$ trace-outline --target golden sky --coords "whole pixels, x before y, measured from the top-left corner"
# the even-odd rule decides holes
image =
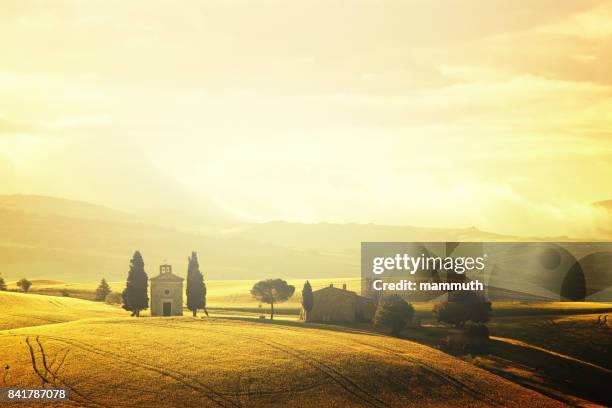
[[[61,1],[0,0],[0,193],[32,193],[79,199],[124,209],[159,207],[199,210],[214,206],[247,221],[283,220],[309,222],[366,222],[446,227],[472,226],[504,233],[592,235],[604,216],[589,204],[612,197],[612,1],[517,0],[513,1],[306,1]]]

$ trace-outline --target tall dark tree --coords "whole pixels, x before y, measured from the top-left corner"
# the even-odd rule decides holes
[[[0,291],[6,291],[7,289],[7,288],[6,284],[4,280],[0,275]]]
[[[308,314],[312,309],[314,305],[314,301],[312,289],[311,284],[307,281],[306,281],[303,287],[302,294],[302,305],[304,309],[305,313],[305,318],[306,318]]]
[[[197,314],[197,309],[203,309],[207,316],[208,314],[206,308],[206,288],[202,274],[199,269],[199,264],[196,251],[194,251],[188,259],[187,284],[186,286],[187,308],[192,311],[194,318]]]
[[[32,282],[25,278],[21,278],[17,283],[17,286],[23,290],[24,292],[28,292],[31,286],[32,286]]]
[[[105,278],[102,278],[99,285],[96,290],[95,295],[95,300],[98,301],[104,301],[109,293],[111,292],[111,289],[107,282]]]
[[[263,280],[256,283],[251,290],[252,296],[261,302],[266,303],[271,305],[271,320],[274,316],[274,304],[286,301],[295,293],[295,287],[288,284],[285,280],[279,279],[266,279],[268,280]]]
[[[205,282],[203,285],[204,290],[203,291],[203,310],[206,316],[209,316],[207,309],[207,301],[206,303],[207,289]]]
[[[149,299],[148,296],[148,276],[145,271],[143,259],[139,251],[136,251],[133,256],[130,262],[130,267],[126,283],[126,287],[122,293],[123,303],[123,308],[132,312],[132,316],[140,317],[139,316],[140,311],[148,308]]]

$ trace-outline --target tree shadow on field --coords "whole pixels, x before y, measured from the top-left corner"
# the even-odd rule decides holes
[[[503,361],[510,361],[515,365],[519,365],[534,368],[543,381],[539,384],[595,402],[607,406],[612,406],[612,396],[607,388],[602,384],[609,384],[612,379],[612,375],[610,370],[590,364],[565,358],[561,356],[522,346],[492,339],[492,355],[499,358]],[[498,369],[494,367],[489,367],[493,372],[519,383],[542,392],[541,388],[537,386],[538,378],[514,377],[511,371]]]

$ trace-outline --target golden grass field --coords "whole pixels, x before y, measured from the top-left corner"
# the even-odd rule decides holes
[[[573,395],[565,395],[565,376],[551,386],[558,366],[584,373],[590,378],[607,379],[606,369],[588,367],[589,363],[606,367],[610,360],[609,328],[592,328],[598,314],[612,311],[611,304],[556,302],[496,302],[490,326],[492,336],[516,339],[516,344],[499,340],[494,341],[494,355],[474,359],[452,356],[434,348],[447,329],[434,325],[430,303],[415,303],[416,314],[425,326],[418,330],[406,330],[404,335],[413,341],[388,337],[374,331],[367,325],[344,326],[307,324],[298,321],[293,309],[298,308],[302,280],[295,282],[297,295],[282,305],[290,314],[280,313],[274,322],[258,319],[258,303],[250,298],[249,291],[254,281],[208,281],[208,296],[211,318],[131,318],[121,307],[69,297],[46,296],[33,293],[0,292],[0,367],[10,367],[0,374],[0,385],[63,387],[72,389],[73,406],[107,407],[274,406],[560,406],[559,400],[578,406],[588,406],[589,389],[580,386]],[[72,294],[92,293],[95,283],[73,284],[37,281],[33,287],[42,291],[66,289]],[[311,280],[314,288],[346,282],[349,289],[358,290],[359,279]],[[551,358],[556,352],[583,359],[567,365],[568,358]],[[124,284],[111,282],[111,287],[118,291]],[[263,305],[260,313],[268,313],[268,305]],[[546,374],[548,366],[554,374]]]
[[[337,327],[238,319],[225,319],[96,317],[70,322],[0,331],[0,361],[5,369],[3,384],[25,387],[65,387],[70,389],[73,402],[64,406],[105,407],[172,407],[211,406],[231,407],[274,406],[368,406],[372,407],[409,406],[523,406],[546,407],[563,406],[557,402],[434,349],[409,341]]]
[[[29,326],[36,326],[99,317],[107,317],[124,315],[123,310],[117,307],[112,307],[101,303],[71,298],[7,292],[0,292],[0,330],[4,330]]]

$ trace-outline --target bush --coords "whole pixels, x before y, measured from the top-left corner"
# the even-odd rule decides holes
[[[68,290],[66,289],[61,289],[60,292],[61,296],[66,297],[70,297],[70,294]]]
[[[435,304],[433,309],[433,313],[436,318],[440,322],[446,323],[456,327],[461,327],[465,323],[466,319],[466,315],[465,308],[460,304],[456,302],[440,302],[442,303]]]
[[[99,285],[96,290],[94,300],[99,301],[104,301],[106,298],[111,292],[110,286],[108,284],[105,278],[102,278]]]
[[[25,278],[21,278],[17,283],[17,286],[23,290],[23,292],[28,292],[28,291],[32,285],[32,282]]]
[[[118,292],[111,292],[106,296],[105,301],[108,304],[121,304],[123,299],[122,298],[122,294]]]
[[[393,335],[399,336],[401,330],[405,328],[408,323],[411,322],[414,315],[414,309],[412,305],[408,303],[402,298],[396,295],[392,295],[384,298],[379,302],[374,319],[374,324],[378,326],[383,326],[390,327]]]
[[[491,308],[491,302],[486,301],[484,298],[472,292],[457,294],[449,294],[449,301],[436,304],[432,310],[438,321],[452,325],[458,328],[464,327],[465,323],[469,321],[480,324],[488,322],[490,318]]]

